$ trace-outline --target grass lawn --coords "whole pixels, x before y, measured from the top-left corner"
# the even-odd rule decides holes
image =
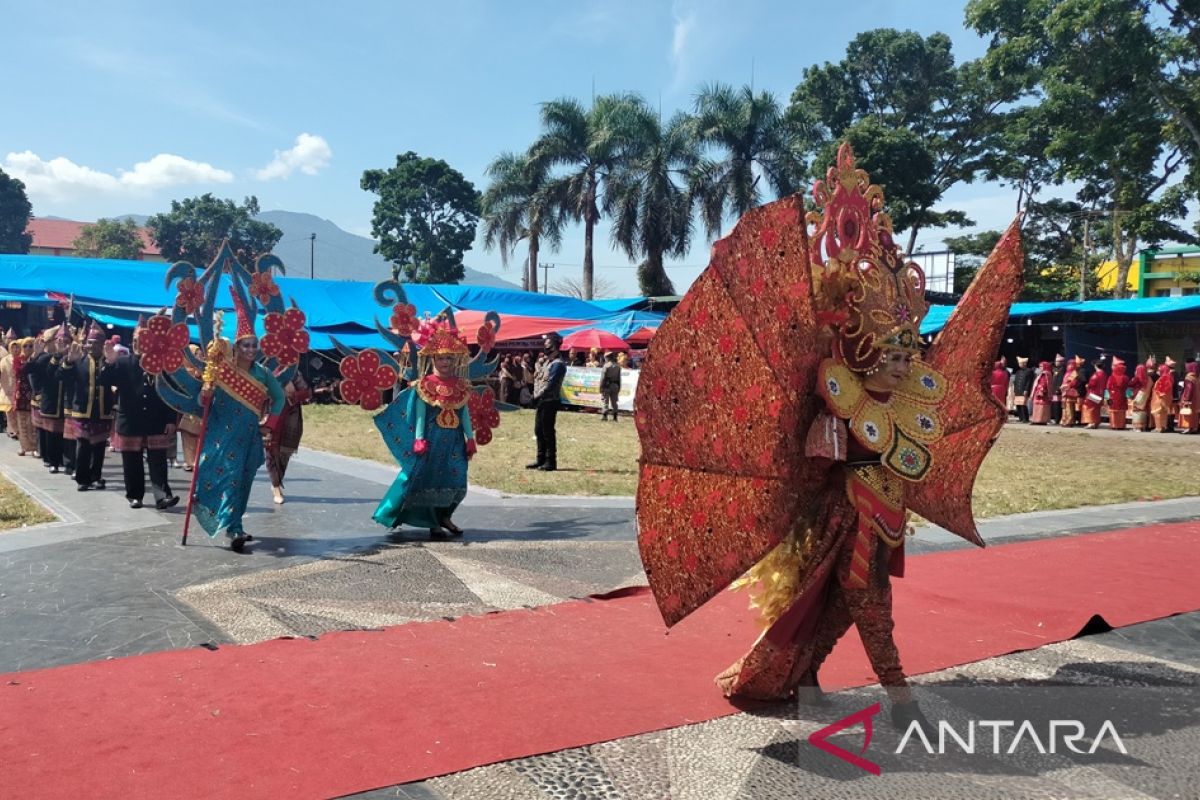
[[[1133,433],[1106,435],[1009,424],[982,467],[975,489],[975,513],[982,517],[1014,513],[1200,494],[1200,437]],[[515,494],[630,495],[635,493],[639,447],[632,419],[624,416],[618,423],[601,421],[598,414],[563,412],[558,415],[559,472],[543,473],[523,469],[536,456],[532,411],[505,413],[491,443],[482,448],[471,464],[470,479],[473,484]],[[305,410],[304,446],[394,464],[368,414],[346,406],[308,406]]]
[[[0,476],[0,531],[53,521],[56,517],[40,504],[33,500],[20,489],[2,476]]]

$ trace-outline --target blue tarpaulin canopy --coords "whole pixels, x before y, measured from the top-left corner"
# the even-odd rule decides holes
[[[646,311],[626,311],[560,331],[564,337],[579,330],[594,328],[606,331],[624,339],[643,328],[658,328],[667,315],[661,313]]]
[[[1034,302],[1019,302],[1012,305],[1009,312],[1010,324],[1017,320],[1043,316],[1056,315],[1061,318],[1068,315],[1074,320],[1085,322],[1093,315],[1117,315],[1125,317],[1159,317],[1189,312],[1200,313],[1200,296],[1183,297],[1141,298],[1110,300]],[[943,328],[954,307],[945,305],[932,305],[921,324],[921,335],[937,333]]]
[[[49,292],[74,297],[76,307],[105,324],[132,327],[140,314],[151,314],[174,303],[175,291],[164,286],[168,263],[46,256],[0,255],[0,300],[9,298],[32,303],[46,303]],[[329,348],[328,333],[350,346],[388,346],[372,327],[376,318],[386,324],[390,310],[375,303],[374,284],[367,282],[317,280],[278,277],[276,281],[286,302],[294,300],[307,316],[314,349]],[[612,309],[574,298],[487,287],[440,284],[404,284],[407,301],[416,307],[418,315],[436,314],[448,307],[455,311],[494,311],[503,315],[575,320],[590,324],[594,320],[606,320],[613,315]],[[231,306],[227,287],[218,289],[218,306]]]

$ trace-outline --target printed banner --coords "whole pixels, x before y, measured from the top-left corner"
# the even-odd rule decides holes
[[[568,367],[561,389],[560,396],[563,404],[578,407],[602,409],[603,405],[600,390],[600,385],[603,369],[594,367]],[[639,372],[635,370],[621,369],[621,382],[618,398],[618,409],[631,412],[634,410],[634,397],[636,393]]]

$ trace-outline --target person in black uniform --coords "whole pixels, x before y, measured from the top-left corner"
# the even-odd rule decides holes
[[[45,464],[52,474],[57,474],[64,469],[64,445],[65,389],[64,378],[60,369],[65,351],[70,344],[70,334],[64,323],[52,339],[39,338],[35,343],[34,351],[35,356],[31,369],[31,377],[36,374],[40,391],[38,403],[40,421],[39,428],[39,447]],[[73,452],[70,467],[73,472]]]
[[[106,487],[102,472],[107,440],[112,428],[114,394],[99,378],[104,365],[103,351],[104,341],[102,330],[93,322],[83,346],[76,342],[71,344],[60,371],[66,383],[65,396],[70,398],[66,427],[76,440],[76,467],[74,477],[79,491],[100,490]]]
[[[163,510],[180,502],[168,484],[167,453],[175,444],[177,413],[161,399],[155,387],[155,376],[142,368],[138,348],[138,335],[143,329],[139,326],[134,335],[134,351],[132,355],[120,355],[114,342],[106,342],[103,348],[105,364],[100,375],[101,383],[117,386],[116,433],[113,444],[121,454],[126,497],[131,508],[141,508],[145,491],[145,473],[142,454],[145,450],[156,509]]]
[[[526,469],[537,469],[543,471],[556,471],[557,465],[556,417],[560,407],[560,393],[566,370],[561,351],[562,337],[556,333],[550,333],[544,338],[543,348],[547,358],[537,367],[532,398],[536,409],[535,430],[537,445],[537,460],[527,465]]]

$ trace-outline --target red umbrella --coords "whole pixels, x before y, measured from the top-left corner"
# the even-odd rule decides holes
[[[602,350],[618,350],[625,351],[631,349],[625,341],[613,334],[599,329],[589,328],[577,331],[565,337],[562,343],[563,349],[589,349],[596,348]]]

